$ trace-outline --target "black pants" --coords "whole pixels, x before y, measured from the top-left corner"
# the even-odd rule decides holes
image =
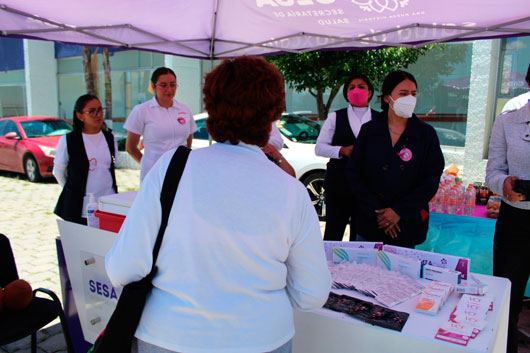
[[[508,353],[517,353],[518,337],[517,325],[526,286],[530,273],[530,210],[524,210],[515,208],[503,202],[502,201],[495,230],[493,258],[493,273],[495,276],[504,277],[511,281],[511,289],[508,334]]]
[[[350,241],[355,241],[357,232],[356,230],[355,209],[355,201],[353,195],[348,192],[343,194],[331,193],[325,193],[326,211],[326,223],[324,235],[324,240],[341,241],[345,232],[346,225],[350,223]]]

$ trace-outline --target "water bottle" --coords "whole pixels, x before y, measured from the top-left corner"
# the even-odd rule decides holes
[[[98,208],[98,204],[95,197],[94,197],[93,193],[89,193],[89,202],[87,206],[87,225],[90,227],[99,228],[99,218],[95,216],[95,212]]]
[[[463,215],[470,216],[473,214],[475,207],[476,193],[472,184],[469,185],[464,195],[464,202]]]
[[[448,209],[449,187],[450,186],[446,185],[442,188],[441,197],[441,211],[446,214],[448,213]]]
[[[448,198],[448,213],[451,214],[456,214],[458,211],[458,197],[459,199],[458,191],[456,187],[452,187],[449,189]]]

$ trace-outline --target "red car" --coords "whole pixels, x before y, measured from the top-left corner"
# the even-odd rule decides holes
[[[0,169],[21,173],[25,173],[28,179],[33,182],[39,181],[43,177],[47,177],[52,176],[53,165],[56,148],[61,135],[66,134],[73,130],[73,126],[67,121],[54,117],[40,117],[9,117],[0,119]]]

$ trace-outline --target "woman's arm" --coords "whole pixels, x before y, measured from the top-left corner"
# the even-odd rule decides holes
[[[318,309],[324,304],[329,294],[331,287],[331,278],[327,264],[322,241],[322,236],[317,216],[308,194],[302,184],[297,186],[301,187],[297,195],[297,200],[296,204],[300,209],[299,216],[292,218],[292,243],[288,257],[285,263],[287,267],[287,283],[286,290],[293,307],[303,311]]]
[[[187,147],[190,148],[192,147],[193,135],[194,134],[190,134],[187,139]]]
[[[129,130],[127,134],[126,145],[126,150],[129,154],[136,162],[141,163],[141,160],[143,155],[139,149],[138,146],[140,139],[140,135],[134,133],[130,131]]]
[[[288,174],[294,177],[296,177],[296,175],[294,169],[276,148],[276,147],[269,143],[262,148],[262,149],[264,153],[268,156],[270,156],[277,165]]]
[[[486,184],[496,193],[501,194],[506,197],[507,200],[513,202],[521,201],[525,198],[520,194],[513,191],[514,184],[518,177],[509,175],[509,169],[507,157],[507,144],[503,122],[507,118],[501,115],[495,120],[490,141],[488,160],[486,170]]]
[[[69,159],[66,142],[66,135],[62,135],[60,139],[57,147],[55,156],[54,161],[53,171],[52,172],[58,183],[63,188],[65,184],[67,179],[67,166]]]
[[[331,145],[336,126],[336,113],[334,112],[329,114],[319,134],[315,147],[315,154],[319,156],[339,159],[342,155],[340,154],[342,146],[335,146]],[[351,153],[351,148],[348,152]],[[350,155],[348,154],[342,154],[345,155]]]
[[[162,217],[162,209],[160,201],[160,194],[168,165],[172,157],[171,153],[161,158],[144,179],[144,183],[137,193],[135,200],[128,213],[130,215],[124,222],[112,247],[106,255],[105,267],[108,276],[114,286],[120,287],[132,282],[139,280],[147,275],[151,269],[152,263],[152,252],[160,226]]]
[[[489,147],[488,160],[486,170],[486,175],[485,179],[487,184],[494,193],[503,194],[503,186],[505,180],[509,175],[507,156],[507,143],[503,123],[504,115],[499,115],[495,120],[492,130]]]

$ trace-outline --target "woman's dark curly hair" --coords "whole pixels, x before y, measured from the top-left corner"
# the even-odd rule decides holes
[[[73,117],[73,126],[75,130],[82,130],[83,128],[84,123],[82,121],[77,118],[76,113],[80,113],[82,114],[85,107],[87,103],[95,99],[99,101],[99,99],[97,96],[90,94],[87,94],[80,96],[76,101],[74,108]]]
[[[208,132],[216,142],[224,142],[229,141],[232,145],[241,142],[262,147],[268,142],[270,133],[271,123],[279,118],[285,106],[285,96],[283,78],[277,68],[262,58],[250,56],[244,56],[224,61],[206,75],[203,90],[205,108],[209,115],[206,123]]]

